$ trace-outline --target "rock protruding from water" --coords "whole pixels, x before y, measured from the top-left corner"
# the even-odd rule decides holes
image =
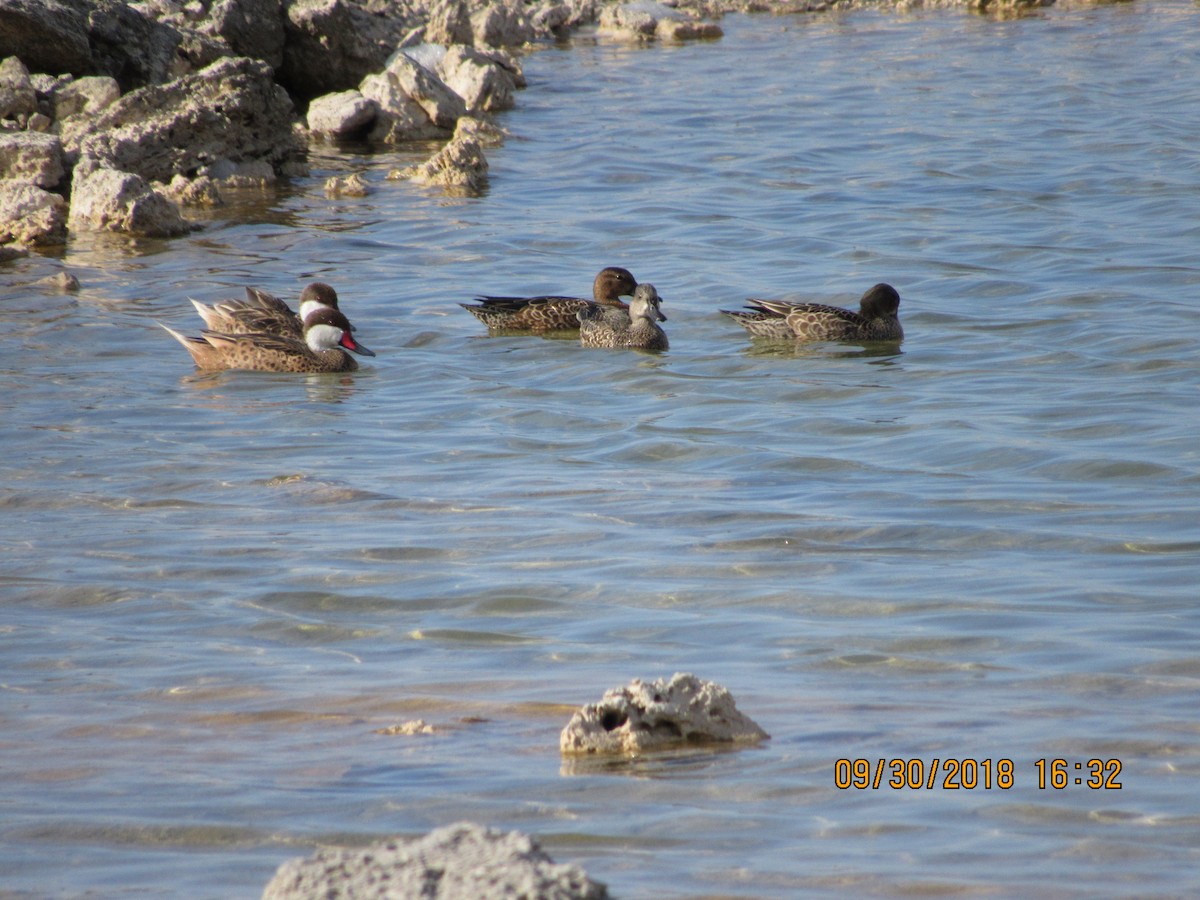
[[[676,673],[668,682],[661,679],[648,684],[636,678],[628,686],[608,690],[600,701],[578,709],[560,735],[560,751],[565,754],[604,754],[631,755],[693,743],[720,742],[756,742],[770,737],[762,728],[738,710],[732,696],[726,688],[713,682],[702,680],[691,674]]]
[[[504,832],[465,821],[436,830],[414,841],[392,840],[358,850],[322,849],[312,856],[283,863],[265,889],[262,900],[340,900],[406,900],[410,898],[428,900],[604,900],[609,896],[605,885],[593,881],[577,866],[554,863],[533,838],[516,831]]]
[[[723,36],[722,28],[714,23],[703,21],[695,17],[650,0],[636,0],[634,2],[604,7],[599,18],[599,32],[619,38],[638,41],[714,39]]]

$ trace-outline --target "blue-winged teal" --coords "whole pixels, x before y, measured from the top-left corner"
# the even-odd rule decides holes
[[[635,290],[628,311],[593,304],[578,312],[581,345],[585,347],[667,350],[669,346],[668,337],[657,323],[668,319],[660,310],[661,299],[653,285],[642,282]]]
[[[904,334],[898,318],[899,294],[891,285],[880,283],[869,289],[861,298],[859,312],[832,306],[812,303],[796,304],[783,301],[752,299],[747,301],[747,310],[737,311],[721,310],[755,335],[769,338],[819,341],[900,341]]]
[[[574,297],[554,296],[520,297],[478,296],[475,304],[460,303],[491,330],[538,333],[575,330],[579,328],[578,312],[595,304],[624,310],[628,308],[619,298],[632,295],[638,282],[627,269],[616,267],[608,267],[598,272],[593,285],[593,301]]]

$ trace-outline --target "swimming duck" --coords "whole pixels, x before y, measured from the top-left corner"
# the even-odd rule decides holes
[[[275,372],[293,372],[314,373],[355,371],[359,366],[346,350],[367,356],[376,355],[352,337],[350,321],[338,310],[326,306],[311,312],[305,322],[304,341],[278,334],[260,333],[229,334],[206,330],[198,337],[188,337],[166,326],[161,326],[180,342],[191,355],[198,368],[205,370],[221,370],[230,369]]]
[[[593,299],[557,296],[517,297],[479,296],[476,304],[460,304],[486,325],[490,330],[539,333],[579,329],[577,313],[595,304],[624,310],[628,308],[619,298],[633,294],[638,282],[627,269],[607,266],[598,273],[593,283]]]
[[[585,347],[616,348],[628,348],[666,351],[669,347],[668,337],[657,323],[668,319],[660,310],[661,299],[653,285],[642,282],[635,290],[628,310],[591,304],[578,312],[581,345]]]
[[[899,294],[892,286],[881,282],[866,291],[860,301],[860,310],[856,312],[838,307],[813,303],[797,304],[781,301],[752,299],[747,301],[748,310],[735,311],[721,310],[754,335],[771,338],[821,341],[897,341],[902,339],[903,331],[898,318]]]
[[[310,312],[325,308],[338,309],[338,297],[334,287],[322,282],[312,282],[301,291],[298,311],[294,312],[283,300],[271,294],[253,287],[245,287],[246,299],[221,301],[210,306],[194,300],[191,301],[209,330],[223,334],[272,334],[304,340],[304,320]]]

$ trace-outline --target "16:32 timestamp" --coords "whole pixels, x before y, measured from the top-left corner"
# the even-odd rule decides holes
[[[1118,779],[1123,765],[1119,759],[1105,759],[1093,758],[1086,761],[1073,761],[1061,758],[1043,758],[1035,761],[1033,766],[1037,769],[1038,788],[1044,790],[1048,788],[1060,790],[1072,785],[1081,786],[1099,790],[1120,789],[1122,785]]]

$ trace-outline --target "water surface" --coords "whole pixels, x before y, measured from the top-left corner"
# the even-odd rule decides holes
[[[6,339],[0,346],[3,535],[0,539],[0,892],[256,897],[278,864],[321,843],[356,844],[469,819],[535,834],[558,861],[578,862],[620,897],[774,897],[943,893],[1015,896],[1187,896],[1200,888],[1200,724],[1198,344],[1196,324],[1200,9],[1164,2],[1056,9],[1006,22],[957,12],[727,17],[720,42],[638,48],[588,36],[534,54],[485,196],[459,199],[382,176],[420,154],[323,150],[289,192],[220,209],[201,233],[169,243],[77,238],[63,254],[0,269]],[[375,358],[352,376],[200,375],[155,321],[196,329],[188,297],[214,301],[249,283],[292,296],[311,278],[332,281]],[[556,743],[572,709],[625,682],[679,671],[722,682],[773,740],[752,750],[671,754],[614,766],[565,764]],[[488,336],[456,303],[477,293],[585,292],[597,268],[623,264],[665,296],[670,353],[583,351],[570,341]],[[750,339],[717,311],[757,295],[849,304],[878,280],[900,289],[902,345],[785,347]],[[838,789],[837,759],[1012,760],[1010,788]],[[361,170],[376,189],[367,199],[326,199],[323,178]],[[1074,784],[1088,759],[1120,760],[1120,790]],[[67,296],[29,285],[62,267],[79,275],[84,290]],[[1038,787],[1038,759],[1069,764],[1065,788]],[[440,729],[434,736],[378,733],[418,717]]]

